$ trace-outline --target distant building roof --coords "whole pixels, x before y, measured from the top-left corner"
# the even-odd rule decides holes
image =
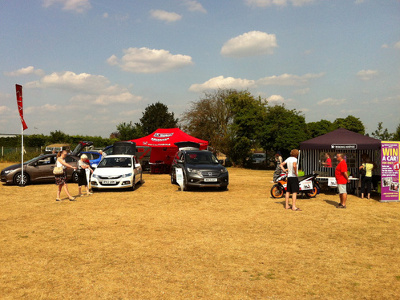
[[[0,138],[1,138],[16,137],[20,135],[18,134],[1,134],[0,132]]]

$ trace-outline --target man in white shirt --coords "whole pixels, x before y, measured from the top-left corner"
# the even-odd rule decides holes
[[[285,209],[290,209],[290,208],[294,211],[301,211],[301,209],[297,208],[296,205],[297,194],[299,191],[299,183],[297,175],[297,158],[300,152],[296,149],[292,149],[290,153],[291,156],[284,161],[280,166],[283,171],[288,173],[287,188],[285,198],[286,202],[285,203]],[[289,197],[291,192],[292,194],[292,207],[290,207],[289,202]],[[287,165],[287,169],[285,169],[284,165]]]

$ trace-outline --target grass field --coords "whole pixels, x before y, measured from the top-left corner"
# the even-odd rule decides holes
[[[134,191],[119,192],[100,192],[88,197],[78,198],[76,202],[65,201],[55,202],[56,186],[52,184],[31,185],[26,187],[0,185],[0,299],[398,299],[400,294],[400,203],[386,203],[349,196],[347,210],[336,209],[338,196],[334,194],[319,194],[315,199],[299,199],[298,206],[304,211],[298,212],[284,210],[282,199],[270,199],[272,172],[229,168],[230,180],[229,190],[225,192],[211,190],[205,191],[180,192],[177,187],[170,184],[168,175],[144,175],[145,183]],[[77,194],[77,185],[69,184],[71,194]],[[0,170],[8,165],[0,164]]]

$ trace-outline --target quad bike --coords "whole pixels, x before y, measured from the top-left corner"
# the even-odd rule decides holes
[[[299,177],[298,176],[299,184],[299,193],[308,197],[315,197],[320,189],[319,183],[315,178],[319,175],[315,173]],[[274,198],[280,198],[284,196],[286,192],[287,188],[287,173],[280,175],[271,189],[271,196]]]

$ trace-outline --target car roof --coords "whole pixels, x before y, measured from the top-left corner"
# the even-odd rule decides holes
[[[136,156],[134,155],[118,154],[114,155],[108,155],[104,157],[106,158],[121,157],[131,158]]]

